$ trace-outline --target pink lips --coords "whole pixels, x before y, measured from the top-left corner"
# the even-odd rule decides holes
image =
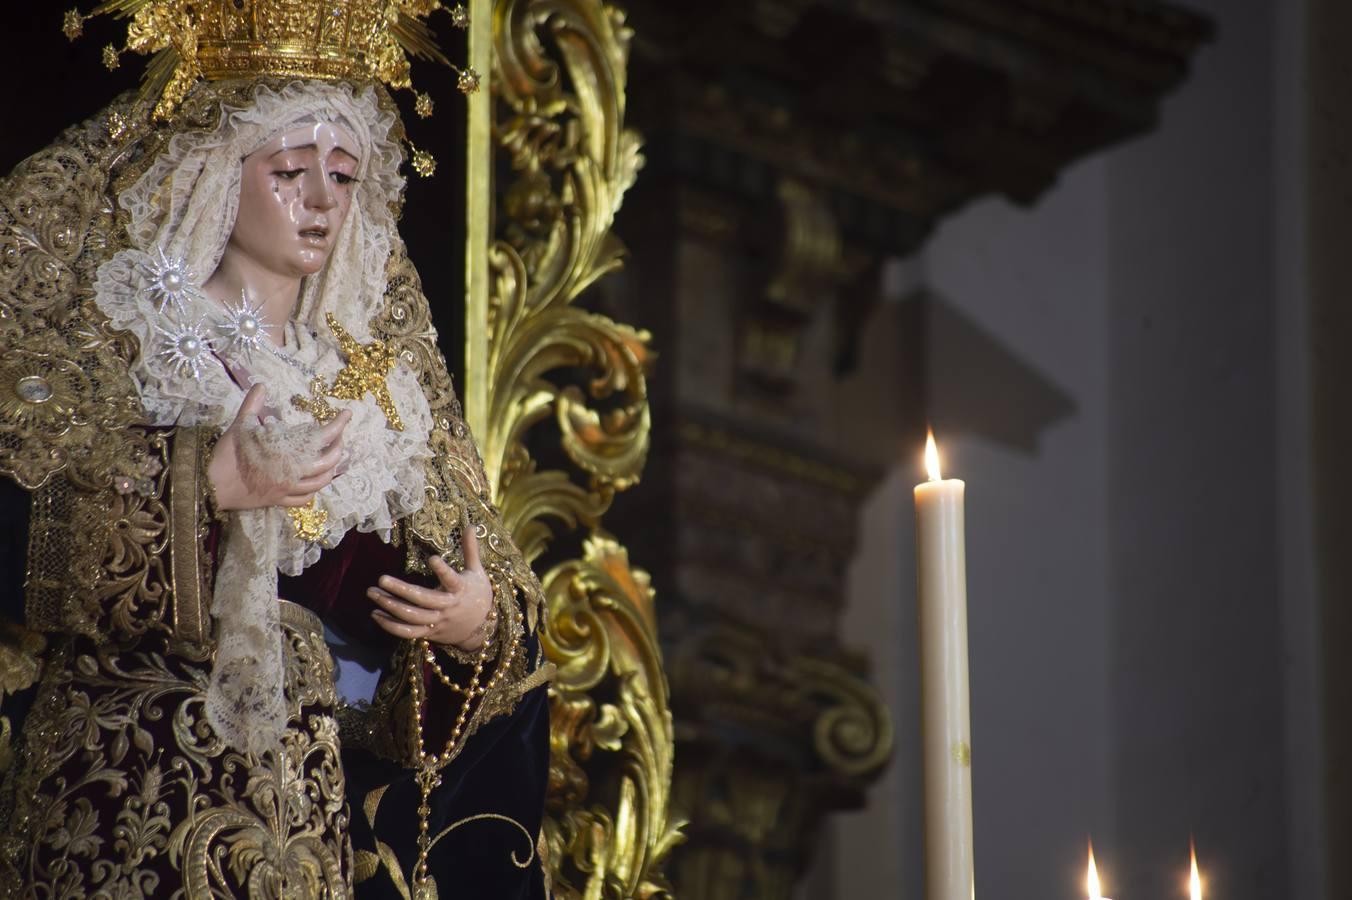
[[[299,231],[299,236],[305,241],[312,244],[320,246],[326,244],[329,233],[328,225],[320,223],[306,228]]]

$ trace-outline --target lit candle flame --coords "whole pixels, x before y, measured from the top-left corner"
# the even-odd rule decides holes
[[[1095,862],[1092,846],[1092,841],[1090,841],[1088,847],[1087,887],[1089,900],[1106,900],[1102,896],[1100,883]]]
[[[937,448],[932,429],[929,429],[925,449],[925,463],[929,481],[938,481],[942,479]]]
[[[1190,872],[1190,900],[1202,900],[1202,894],[1201,883],[1197,863],[1195,851],[1195,846],[1190,840],[1191,871]]]

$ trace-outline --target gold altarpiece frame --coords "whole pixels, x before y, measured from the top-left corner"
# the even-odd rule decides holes
[[[653,360],[648,333],[587,310],[576,302],[590,285],[619,266],[623,249],[609,228],[642,162],[639,136],[624,125],[629,33],[622,11],[596,0],[471,0],[470,60],[492,88],[471,96],[467,114],[465,415],[477,437],[496,502],[521,549],[537,568],[549,600],[542,645],[559,672],[551,689],[551,760],[546,822],[541,847],[555,896],[562,898],[655,898],[671,895],[660,865],[681,836],[669,809],[674,739],[649,576],[630,564],[625,546],[600,525],[615,493],[637,483],[648,453],[650,421],[646,381]],[[529,447],[541,433],[557,437],[567,467],[551,468],[537,462]],[[542,556],[554,541],[577,554],[539,567]]]

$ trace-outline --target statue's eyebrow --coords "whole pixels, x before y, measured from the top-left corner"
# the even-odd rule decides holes
[[[317,150],[317,144],[313,143],[303,145],[289,146],[282,147],[269,156],[270,159],[282,153],[300,150]]]
[[[281,148],[273,153],[269,158],[274,157],[282,153],[300,150],[318,150],[317,144],[313,143],[308,144],[286,147]],[[357,155],[340,145],[335,145],[333,149],[336,152],[340,152],[347,156],[355,162],[361,162]]]

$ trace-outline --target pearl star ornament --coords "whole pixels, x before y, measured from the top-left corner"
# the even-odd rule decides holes
[[[247,362],[254,351],[263,349],[267,330],[275,326],[265,322],[262,314],[263,304],[251,306],[246,295],[242,290],[239,304],[235,306],[225,306],[225,316],[217,322],[217,329],[224,341],[223,352],[229,355],[243,357]]]
[[[187,266],[186,260],[180,257],[168,257],[162,248],[156,247],[156,254],[146,266],[151,282],[148,288],[157,307],[162,311],[167,304],[172,303],[181,316],[185,313],[185,299],[196,292],[198,286],[195,273]]]
[[[168,325],[155,325],[162,339],[158,356],[182,377],[190,376],[194,379],[200,379],[203,369],[213,357],[214,342],[207,324],[202,318],[194,322],[176,323],[171,321]]]

